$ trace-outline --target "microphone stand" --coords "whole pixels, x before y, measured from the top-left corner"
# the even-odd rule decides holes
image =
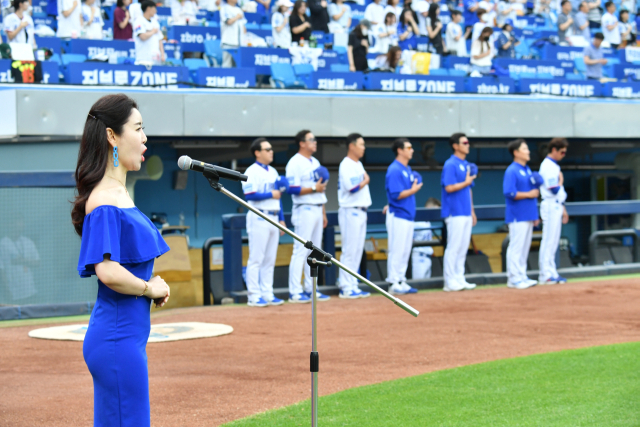
[[[313,279],[313,285],[311,302],[312,308],[312,351],[310,355],[311,389],[311,427],[317,427],[318,374],[319,370],[319,355],[317,349],[316,327],[317,283],[318,271],[320,267],[335,265],[354,277],[380,293],[399,307],[415,317],[419,314],[417,310],[382,289],[356,272],[347,267],[328,253],[316,246],[310,241],[306,241],[295,233],[270,218],[259,210],[250,205],[244,200],[230,192],[219,183],[220,176],[212,169],[207,168],[202,172],[212,188],[230,198],[290,236],[311,251],[307,259],[307,263],[310,267],[310,274]]]

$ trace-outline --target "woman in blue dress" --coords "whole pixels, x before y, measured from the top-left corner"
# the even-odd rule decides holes
[[[83,354],[94,382],[94,426],[106,427],[123,426],[150,426],[149,386],[146,346],[150,331],[150,309],[153,301],[158,308],[169,300],[169,286],[158,276],[151,278],[155,258],[170,250],[157,229],[145,215],[136,208],[126,189],[126,172],[139,170],[144,159],[146,138],[136,103],[125,95],[107,95],[94,104],[87,116],[79,152],[76,173],[77,194],[72,211],[72,221],[77,232],[82,238],[78,269],[81,277],[98,276],[98,295],[91,316],[83,347]]]

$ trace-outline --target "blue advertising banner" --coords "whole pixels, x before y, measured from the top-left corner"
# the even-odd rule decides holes
[[[601,83],[596,80],[588,80],[582,81],[559,79],[521,79],[518,93],[542,94],[553,95],[565,97],[596,97],[601,96]]]
[[[275,48],[262,48],[244,47],[238,49],[238,53],[236,59],[237,67],[255,67],[256,74],[263,75],[271,75],[271,71],[270,67],[271,63],[291,63],[291,55],[287,49]]]
[[[69,76],[71,84],[87,85],[118,85],[141,86],[153,86],[159,88],[163,88],[174,89],[180,87],[187,87],[189,86],[180,85],[179,82],[189,82],[189,73],[187,67],[179,67],[157,66],[150,67],[130,65],[120,65],[96,62],[85,62],[83,63],[72,63],[68,65]]]
[[[625,83],[612,82],[604,84],[602,88],[602,95],[604,96],[617,98],[630,99],[635,99],[640,98],[640,83],[633,82]]]
[[[332,50],[324,50],[322,54],[318,59],[318,71],[331,71],[331,64],[348,64],[348,59],[346,54],[340,54]]]
[[[365,78],[365,88],[369,90],[376,90],[402,92],[437,93],[459,93],[464,91],[464,77],[439,76],[417,75],[406,75],[390,73],[369,73]]]
[[[563,46],[555,45],[548,43],[546,43],[541,52],[541,58],[544,60],[573,61],[574,59],[583,57],[584,48],[579,47]],[[617,54],[615,50],[611,48],[602,48],[605,57],[616,57]]]
[[[255,69],[251,68],[199,68],[197,74],[197,83],[202,86],[224,88],[242,88],[255,87],[256,79]]]
[[[80,39],[73,39],[63,42],[63,46],[67,54],[68,53],[81,54],[86,56],[90,59],[98,55],[105,55],[110,56],[115,53],[116,57],[128,57],[135,58],[135,44],[133,41],[119,40],[102,40]]]
[[[466,72],[470,72],[471,67],[470,62],[470,57],[446,56],[441,59],[442,63],[442,68],[454,69],[458,70],[462,70]]]
[[[614,72],[614,77],[619,79],[631,77],[640,80],[640,65],[628,64],[627,62],[622,64],[618,64],[613,66]]]
[[[511,94],[516,93],[515,81],[508,77],[481,77],[477,78],[467,78],[465,82],[465,90],[470,93],[487,94]]]
[[[344,73],[319,71],[312,74],[312,85],[309,89],[330,90],[361,90],[364,86],[364,74],[361,72],[352,72]]]
[[[51,61],[42,61],[41,64],[43,76],[42,83],[45,84],[59,83],[58,70],[58,63]],[[16,83],[12,76],[11,69],[12,60],[6,59],[0,59],[0,83]]]
[[[33,0],[32,3],[32,15],[35,14],[41,14],[46,13],[47,6],[48,4],[48,0]]]
[[[508,69],[510,73],[545,73],[550,74],[555,77],[562,77],[567,73],[573,73],[575,65],[573,61],[532,60],[522,60],[506,58],[496,58],[493,64]]]
[[[56,54],[61,54],[62,39],[55,37],[40,37],[36,35],[35,37],[38,48],[47,48],[52,50]]]
[[[185,26],[174,26],[169,29],[168,35],[168,39],[176,40],[182,44],[182,51],[191,52],[204,52],[204,40],[214,40],[220,38],[220,27],[207,27]]]

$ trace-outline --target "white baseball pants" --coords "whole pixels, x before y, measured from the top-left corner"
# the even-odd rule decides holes
[[[250,211],[247,215],[246,221],[249,244],[249,256],[246,271],[246,283],[250,301],[255,302],[261,297],[268,301],[272,300],[274,296],[273,291],[273,277],[275,264],[279,241],[279,230],[262,218]],[[276,215],[267,215],[276,222],[280,221]]]
[[[443,272],[445,285],[454,288],[462,287],[466,282],[464,275],[465,271],[465,263],[471,237],[472,225],[473,221],[471,216],[449,216],[445,221],[447,228],[447,245],[444,253],[443,264]]]
[[[295,232],[306,241],[311,240],[317,247],[322,248],[323,223],[323,209],[322,205],[308,205],[302,204],[293,206],[292,215],[292,222]],[[310,275],[310,269],[307,263],[307,258],[311,251],[307,249],[299,241],[294,241],[293,251],[291,261],[289,268],[289,292],[293,295],[303,293],[303,288],[301,284],[302,276],[304,270],[304,291],[309,293],[312,292],[312,279]]]
[[[386,219],[386,225],[388,236],[387,273],[386,281],[390,283],[400,283],[406,281],[406,273],[413,242],[414,222],[397,217],[388,211]]]
[[[542,200],[540,208],[540,214],[543,225],[539,256],[539,281],[545,281],[549,279],[558,277],[555,260],[561,234],[563,212],[563,205],[553,200]]]
[[[340,207],[338,213],[338,218],[342,240],[341,246],[342,250],[340,260],[344,265],[357,272],[361,263],[366,235],[367,213],[361,209],[355,208],[344,208]],[[339,274],[339,285],[341,290],[345,292],[354,291],[358,291],[357,279],[340,269]],[[361,272],[361,275],[366,276],[366,272]]]
[[[528,279],[526,274],[528,257],[531,245],[533,226],[533,221],[518,221],[508,224],[510,241],[507,251],[507,272],[509,283],[517,283]]]

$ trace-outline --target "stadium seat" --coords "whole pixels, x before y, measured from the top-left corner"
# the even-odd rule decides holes
[[[335,64],[330,64],[330,68],[332,72],[349,72],[349,66],[348,64],[344,64],[334,63]]]
[[[260,24],[256,23],[247,23],[245,26],[246,30],[249,31],[256,30],[260,30]]]
[[[315,70],[311,64],[295,64],[293,67],[296,75],[298,79],[304,83],[308,87],[312,87],[312,75]]]
[[[165,62],[171,64],[175,66],[183,66],[182,60],[178,58],[172,58],[168,57]]]
[[[218,27],[220,26],[219,22],[215,21],[207,21],[207,26],[210,27]]]
[[[338,53],[341,54],[346,54],[347,52],[347,48],[343,46],[333,46],[333,50]]]
[[[627,246],[613,246],[609,248],[614,261],[616,264],[631,263],[633,262],[633,255],[631,247]]]
[[[515,52],[517,59],[521,59],[529,57],[530,53],[529,51],[529,47],[526,41],[524,41],[519,44],[515,46]]]
[[[275,87],[282,88],[306,88],[305,84],[297,79],[292,65],[287,63],[273,63],[270,65],[271,71],[271,79]]]
[[[453,68],[448,70],[448,74],[451,76],[461,76],[463,77],[467,75],[467,73],[465,70],[453,69]]]
[[[208,66],[207,62],[203,59],[197,58],[184,58],[184,64],[189,70],[190,75],[193,81],[197,81],[197,73],[200,68],[207,68]]]
[[[57,54],[53,54],[50,58],[49,60],[52,61],[56,62],[60,65],[62,65],[62,61],[60,57],[61,56]]]
[[[260,25],[260,28],[261,30],[272,31],[272,27],[271,24],[264,23]]]
[[[586,75],[586,66],[584,62],[584,58],[582,57],[575,57],[574,60],[575,67],[579,74]]]
[[[449,71],[445,68],[439,68],[437,69],[430,69],[429,72],[430,75],[444,76],[448,76],[449,75]]]
[[[573,80],[585,80],[585,78],[583,75],[574,73],[566,73],[565,76],[566,79]]]
[[[219,38],[214,40],[206,40],[204,43],[204,50],[205,48],[204,57],[210,67],[218,67],[222,65],[223,59],[223,54]]]
[[[619,58],[607,58],[607,65],[617,65],[621,63],[621,62]]]
[[[62,66],[66,66],[71,63],[79,63],[84,62],[88,59],[85,55],[79,54],[62,54]]]

